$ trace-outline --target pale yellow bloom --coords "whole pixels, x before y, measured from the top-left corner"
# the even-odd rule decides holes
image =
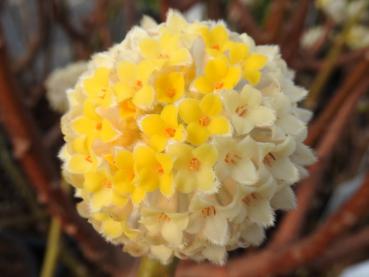
[[[75,196],[81,199],[77,209],[108,241],[123,246],[123,250],[134,256],[148,256],[166,264],[175,257],[200,261],[207,260],[221,265],[225,263],[228,251],[242,247],[257,246],[264,240],[266,228],[274,223],[275,209],[287,210],[294,207],[295,201],[291,185],[307,174],[306,167],[315,161],[314,153],[303,143],[307,133],[306,124],[312,115],[297,105],[306,95],[306,91],[293,83],[293,73],[283,61],[276,46],[256,46],[251,37],[230,32],[224,23],[204,22],[189,23],[177,12],[170,11],[166,22],[158,24],[146,18],[143,22],[143,28],[135,27],[127,34],[125,40],[105,52],[94,55],[73,89],[68,92],[69,110],[62,118],[62,131],[66,142],[59,155],[63,162],[63,176],[75,189]]]

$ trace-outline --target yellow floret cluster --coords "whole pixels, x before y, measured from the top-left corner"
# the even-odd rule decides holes
[[[297,103],[306,95],[306,91],[292,83],[293,74],[285,67],[276,47],[257,47],[249,36],[233,33],[221,22],[202,22],[188,23],[177,12],[169,12],[167,21],[159,25],[149,21],[142,27],[135,27],[127,35],[124,41],[107,51],[94,56],[74,88],[68,91],[69,110],[62,118],[62,129],[66,143],[60,154],[63,164],[63,175],[76,189],[76,196],[82,199],[78,206],[79,212],[89,220],[97,230],[111,242],[124,246],[124,250],[135,256],[145,255],[159,259],[164,263],[169,262],[173,256],[224,263],[228,250],[260,244],[263,239],[265,227],[273,224],[275,209],[288,209],[294,206],[294,196],[290,186],[305,174],[304,167],[314,161],[313,153],[303,144],[309,112],[297,107]]]

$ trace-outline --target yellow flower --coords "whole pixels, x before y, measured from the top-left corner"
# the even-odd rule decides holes
[[[127,196],[134,191],[133,178],[134,180],[134,172],[133,157],[132,152],[124,149],[120,149],[115,155],[112,161],[115,169],[115,173],[112,178],[113,182],[113,187],[115,191],[122,195],[126,195]]]
[[[257,85],[259,82],[261,78],[261,72],[260,72],[267,62],[267,57],[261,54],[253,53],[246,57],[246,58],[244,62],[243,63],[243,74],[245,79],[252,85]]]
[[[117,137],[118,133],[109,120],[98,115],[95,110],[96,110],[95,106],[89,102],[85,102],[85,107],[81,116],[76,118],[72,123],[73,128],[78,134],[83,135],[89,138],[95,138],[100,140],[103,142],[108,142],[112,140]]]
[[[191,63],[192,59],[190,53],[186,48],[182,46],[178,35],[171,34],[170,32],[164,32],[158,39],[148,38],[143,39],[140,44],[140,50],[141,54],[144,59],[152,60],[159,65],[175,66],[182,65],[187,65]]]
[[[132,103],[141,108],[148,108],[152,106],[154,99],[155,94],[153,88],[148,82],[151,75],[157,66],[153,63],[149,61],[143,61],[137,64],[129,62],[123,62],[119,64],[117,71],[119,82],[114,84],[114,90],[118,101],[126,101],[132,98]]]
[[[198,145],[206,142],[211,135],[220,135],[230,133],[230,125],[225,116],[221,115],[223,109],[222,107],[222,103],[219,97],[213,94],[207,94],[201,101],[191,98],[187,98],[180,104],[179,113],[184,122],[187,123],[187,141],[195,145]]]
[[[215,55],[224,51],[229,38],[228,32],[223,24],[218,24],[211,28],[210,28],[206,26],[201,26],[198,30],[205,43],[207,49],[210,54]]]
[[[177,158],[174,166],[176,170],[174,177],[174,181],[177,190],[183,193],[189,193],[194,192],[197,190],[210,193],[217,189],[217,183],[213,167],[217,159],[217,152],[214,146],[207,144],[203,144],[195,149],[187,144],[179,143],[177,144],[170,145],[168,151],[172,156]]]
[[[131,196],[133,203],[138,204],[144,199],[146,193],[156,191],[158,188],[162,194],[168,197],[172,195],[174,191],[171,172],[173,164],[172,158],[168,154],[158,153],[148,146],[140,145],[134,149],[133,155],[135,171],[136,174],[134,180],[135,187],[137,187]]]
[[[162,103],[172,103],[179,99],[179,98],[183,96],[185,89],[185,85],[184,74],[179,72],[171,72],[167,73],[164,73],[158,76],[155,82],[155,87],[157,94],[158,101]]]
[[[97,68],[93,75],[85,80],[84,83],[85,93],[86,91],[87,95],[92,102],[104,107],[110,106],[112,103],[112,96],[113,94],[109,82],[110,69],[102,67]]]
[[[144,117],[141,123],[143,133],[147,136],[149,141],[150,145],[157,149],[158,151],[162,151],[165,147],[170,139],[173,139],[177,141],[183,141],[185,138],[185,130],[183,125],[178,124],[178,110],[174,105],[165,106],[160,114],[151,114]]]
[[[241,70],[239,66],[233,66],[228,62],[226,57],[222,55],[210,60],[205,66],[204,75],[199,76],[198,78],[194,80],[193,87],[195,90],[201,93],[209,93],[217,90],[224,89],[232,89],[236,86],[240,79],[241,75]]]

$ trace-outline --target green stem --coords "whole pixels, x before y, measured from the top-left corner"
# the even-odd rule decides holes
[[[60,237],[61,232],[60,223],[57,219],[53,218],[50,225],[48,236],[47,247],[45,256],[41,272],[41,277],[50,277],[54,276],[54,273],[57,261],[59,255]]]
[[[141,258],[140,265],[138,270],[137,277],[173,277],[175,274],[175,272],[178,261],[179,260],[175,259],[170,264],[166,265],[161,264],[158,260],[151,259],[146,257],[142,257],[144,258]]]

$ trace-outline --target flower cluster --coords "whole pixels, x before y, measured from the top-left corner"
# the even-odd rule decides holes
[[[281,58],[277,46],[256,46],[251,38],[245,34],[240,35],[229,31],[222,22],[202,22],[188,23],[178,13],[171,11],[167,21],[159,25],[146,21],[145,28],[135,27],[127,35],[126,39],[106,52],[95,55],[73,90],[68,93],[70,109],[62,119],[62,128],[66,143],[60,154],[63,161],[63,172],[66,180],[76,188],[76,196],[82,199],[78,206],[79,212],[90,221],[97,230],[112,243],[124,245],[124,250],[135,256],[149,255],[167,264],[173,256],[200,261],[206,259],[219,264],[224,263],[228,250],[260,244],[264,237],[264,229],[274,224],[274,212],[278,209],[286,210],[294,207],[294,194],[290,186],[306,175],[305,167],[314,162],[314,156],[309,148],[303,144],[307,132],[306,123],[310,117],[309,112],[296,106],[306,95],[306,91],[293,83],[293,75]]]
[[[369,46],[369,30],[367,22],[369,17],[369,2],[366,0],[316,0],[315,3],[317,8],[321,10],[338,25],[350,24],[350,27],[345,38],[345,43],[349,48],[354,49],[363,48]],[[314,27],[306,32],[302,40],[302,46],[308,48],[313,45],[324,35],[323,28],[319,25],[318,27]]]

